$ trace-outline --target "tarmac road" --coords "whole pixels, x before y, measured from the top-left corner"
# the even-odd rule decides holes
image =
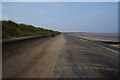
[[[34,39],[20,42],[5,44],[3,44],[3,77],[6,78],[119,78],[118,72],[119,74],[118,66],[119,62],[118,61],[118,53],[115,53],[111,51],[92,43],[79,37],[74,36],[72,35],[62,34],[53,38],[49,37],[41,39]]]
[[[64,35],[65,43],[63,49],[62,48],[57,58],[56,62],[56,66],[54,67],[53,76],[54,77],[59,78],[57,77],[64,78],[117,78],[119,77],[118,72],[119,72],[118,67],[118,54],[110,51],[88,41],[78,37],[71,35]]]

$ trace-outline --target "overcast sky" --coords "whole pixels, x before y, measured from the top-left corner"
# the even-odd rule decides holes
[[[62,2],[54,3],[56,2],[51,3],[41,2],[3,2],[2,5],[2,14],[3,20],[12,20],[18,23],[23,23],[33,25],[37,27],[39,27],[56,30],[58,31],[71,32],[89,32],[108,33],[116,33],[118,30],[118,3],[116,2]]]

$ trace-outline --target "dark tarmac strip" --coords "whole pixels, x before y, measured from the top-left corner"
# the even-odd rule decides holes
[[[54,67],[53,73],[53,77],[60,78],[119,78],[118,61],[118,54],[115,53],[101,47],[88,41],[82,39],[82,38],[71,35],[63,35],[65,41],[64,45],[59,53],[56,61],[56,65]]]

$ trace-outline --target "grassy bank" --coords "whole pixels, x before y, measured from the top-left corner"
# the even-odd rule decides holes
[[[10,21],[2,21],[2,38],[5,39],[15,38],[20,37],[33,36],[47,34],[52,34],[53,33],[58,34],[61,32],[51,30],[45,29],[39,27],[35,27],[31,25],[22,24],[18,24],[14,22],[9,20]]]

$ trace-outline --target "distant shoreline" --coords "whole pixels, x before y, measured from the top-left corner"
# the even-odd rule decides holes
[[[82,36],[92,36],[90,37],[94,36],[99,37],[103,37],[116,38],[120,38],[120,35],[117,33],[87,33],[83,32],[85,33],[81,32],[75,32],[71,33],[73,32],[69,32],[67,33],[74,34]]]

